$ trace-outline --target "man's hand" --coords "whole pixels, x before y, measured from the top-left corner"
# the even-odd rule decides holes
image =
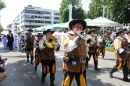
[[[4,65],[7,59],[3,59],[3,63]]]

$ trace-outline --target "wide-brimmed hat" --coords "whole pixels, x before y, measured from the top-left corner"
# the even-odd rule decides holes
[[[124,28],[119,28],[117,32],[118,33],[125,31],[122,29]]]
[[[89,33],[94,32],[96,31],[94,29],[90,29],[87,34],[91,34]]]
[[[28,29],[27,31],[34,31],[32,29]]]
[[[39,33],[35,36],[39,37],[43,37],[43,34],[41,33]]]
[[[76,24],[77,23],[81,23],[83,26],[83,31],[85,29],[87,25],[85,21],[80,19],[74,19],[69,22],[69,27],[72,31],[72,26]]]
[[[50,29],[45,30],[47,31],[43,31],[43,34],[47,34],[45,33],[50,32],[53,34],[55,32]]]
[[[120,32],[123,32],[124,31],[123,28],[119,28],[117,32],[116,31],[116,36],[118,36]]]

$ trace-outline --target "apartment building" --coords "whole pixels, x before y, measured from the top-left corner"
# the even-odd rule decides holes
[[[46,9],[39,7],[35,7],[31,5],[27,5],[29,6],[25,6],[24,8],[18,16],[14,19],[12,23],[13,31],[16,32],[21,31],[25,31],[29,29],[30,27],[31,29],[35,28],[48,25],[55,24],[59,22],[59,12],[58,10]]]

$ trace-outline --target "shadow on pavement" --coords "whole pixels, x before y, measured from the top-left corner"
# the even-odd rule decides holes
[[[49,83],[50,85],[49,73],[45,79],[45,83],[43,84],[41,83],[41,79],[42,69],[41,64],[39,64],[38,69],[35,73],[34,69],[34,65],[29,64],[31,63],[26,63],[26,60],[22,60],[12,63],[8,63],[6,66],[6,70],[8,75],[7,78],[0,83],[0,86],[50,86]],[[62,82],[61,78],[63,77],[62,74],[62,64],[60,63],[61,61],[61,59],[56,59],[57,61],[57,69],[55,83],[56,86],[61,86],[61,80]]]
[[[104,58],[104,60],[108,60],[115,61],[115,58],[111,59],[107,58]]]
[[[103,75],[108,75],[107,77],[109,77],[109,75],[108,75],[108,71],[110,71],[111,70],[111,68],[103,68],[104,69],[100,68],[100,71],[96,71],[96,70],[94,70],[94,66],[93,65],[90,65],[90,64],[88,65],[88,69],[87,69],[87,82],[93,85],[92,86],[116,86],[114,85],[110,82],[110,83],[106,82],[104,83],[104,82],[103,83],[101,79],[105,78],[105,77],[98,77],[98,76],[101,76],[103,74]],[[100,79],[100,78],[102,78]]]
[[[1,56],[4,58],[8,57],[8,58],[12,57],[10,58],[18,58],[16,57],[20,58],[18,57],[22,58],[26,58],[26,56],[24,55],[20,55],[18,56]]]
[[[4,81],[0,82],[0,86],[50,86],[50,75],[49,73],[45,79],[45,83],[43,84],[41,83],[41,79],[42,69],[41,64],[39,64],[38,69],[35,73],[34,69],[34,65],[29,64],[31,63],[26,63],[26,60],[21,60],[13,63],[9,63],[5,66],[7,66],[6,69],[8,75],[6,79]],[[94,70],[92,65],[89,64],[89,68],[87,70],[87,78],[88,86],[90,86],[89,84],[92,84],[92,86],[115,86],[111,83],[106,83],[108,82],[103,83],[100,78],[99,80],[97,77],[102,74],[107,75],[108,75],[107,69],[108,70],[112,69],[110,68],[106,68],[100,71],[96,71]],[[62,60],[61,58],[57,58],[56,61],[56,67],[57,65],[55,80],[55,86],[61,86],[61,85],[63,78],[62,64]],[[76,85],[75,81],[72,86],[76,86]],[[25,56],[24,57],[25,59]]]
[[[11,52],[18,52],[18,49],[14,49],[13,51],[10,51],[8,48],[6,49],[2,47],[0,47],[0,53],[4,53]]]

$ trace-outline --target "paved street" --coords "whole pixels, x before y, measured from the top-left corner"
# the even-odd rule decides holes
[[[0,52],[2,56],[2,58],[8,58],[7,62],[6,63],[7,69],[6,69],[8,76],[4,81],[0,82],[0,86],[49,86],[49,75],[46,77],[45,82],[43,85],[41,82],[41,74],[42,70],[41,69],[41,65],[38,66],[38,69],[36,73],[34,70],[34,65],[30,65],[32,64],[26,62],[26,58],[25,53],[21,53],[16,50],[10,52],[8,49],[3,49],[2,45],[0,43]],[[109,78],[109,73],[108,73],[113,66],[115,65],[114,54],[109,52],[106,52],[106,54],[105,59],[101,59],[101,56],[99,56],[99,66],[101,69],[101,71],[96,71],[92,68],[94,68],[93,64],[93,60],[91,57],[91,62],[90,60],[89,65],[87,71],[87,76],[88,86],[130,86],[130,83],[122,81],[122,71],[119,71],[113,74],[114,76],[114,78]],[[55,84],[57,86],[61,86],[61,83],[63,78],[62,67],[62,63],[63,49],[60,50],[62,51],[56,52],[57,59],[56,60],[57,64],[57,68]],[[74,84],[71,86],[76,86],[76,85],[75,81]]]

